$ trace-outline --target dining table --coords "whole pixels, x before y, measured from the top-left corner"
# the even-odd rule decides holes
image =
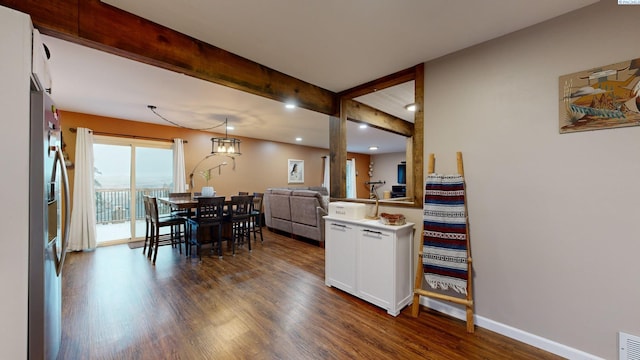
[[[164,204],[168,206],[174,210],[188,210],[186,217],[191,219],[191,216],[195,216],[195,210],[198,204],[198,198],[202,197],[204,196],[193,196],[189,198],[187,197],[158,197],[157,201]],[[223,221],[222,233],[223,239],[228,240],[232,237],[232,228],[230,221]],[[225,197],[225,207],[228,208],[231,203],[231,197]],[[187,231],[187,235],[191,232]],[[227,209],[224,210],[227,212]]]
[[[191,210],[187,213],[192,214],[196,214],[192,210],[196,208],[198,204],[198,200],[199,196],[195,196],[190,198],[182,197],[158,197],[157,201],[164,204],[168,206],[172,209],[185,210]],[[227,207],[231,203],[231,199],[225,196],[225,204]]]
[[[196,208],[198,203],[197,198],[175,197],[157,197],[158,202],[162,203],[168,206],[172,209],[178,209],[182,210],[187,209],[192,209]]]

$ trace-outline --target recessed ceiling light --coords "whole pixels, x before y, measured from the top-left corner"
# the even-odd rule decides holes
[[[406,110],[408,111],[415,112],[417,108],[416,104],[414,103],[410,104],[407,104],[405,107]]]
[[[225,128],[228,130],[233,130],[236,129],[232,126],[229,126],[229,125]]]
[[[379,149],[378,146],[371,146],[370,145],[369,150],[374,151]]]
[[[300,137],[296,137],[296,139],[294,139],[298,142],[301,142],[303,139]]]
[[[293,109],[297,107],[296,106],[294,103],[286,103],[285,106],[285,108],[289,109]]]
[[[359,127],[361,129],[366,129],[368,126],[365,124],[360,124]]]

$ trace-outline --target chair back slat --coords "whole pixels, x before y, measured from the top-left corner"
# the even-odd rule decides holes
[[[150,203],[149,199],[151,198],[147,195],[143,195],[143,201],[145,213],[145,220],[150,221],[151,221],[151,216]]]
[[[253,199],[252,207],[251,209],[251,213],[255,214],[259,214],[263,211],[262,210],[263,197],[257,196],[256,195]]]
[[[154,197],[149,197],[148,202],[149,200],[149,210],[151,221],[155,223],[158,223],[159,218],[158,213],[158,208],[157,199]]]

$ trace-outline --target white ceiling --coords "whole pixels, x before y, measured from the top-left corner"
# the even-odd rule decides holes
[[[590,4],[597,0],[487,0],[465,1],[430,0],[319,0],[238,0],[230,1],[208,0],[104,0],[107,3],[297,78],[335,92],[341,91],[418,64],[535,24]],[[229,134],[295,144],[295,137],[302,137],[300,144],[328,148],[328,116],[301,109],[286,110],[280,103],[50,37],[44,36],[44,41],[50,49],[54,99],[60,109],[110,117],[169,125],[151,112],[146,105],[155,105],[159,113],[171,121],[193,128],[208,128],[227,118],[234,129]],[[403,137],[385,138],[385,133],[369,128],[356,147],[355,133],[363,132],[349,127],[349,151],[370,152],[362,149],[374,144],[380,146],[379,152],[403,151],[405,144]],[[411,103],[412,84],[359,100],[402,118],[408,118],[403,109],[393,110],[387,106]]]

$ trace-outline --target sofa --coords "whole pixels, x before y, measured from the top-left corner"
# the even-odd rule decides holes
[[[263,199],[264,205],[265,224],[271,230],[277,230],[291,234],[294,237],[298,236],[313,240],[318,241],[320,246],[324,246],[324,221],[323,216],[327,215],[328,205],[328,193],[325,187],[297,187],[295,188],[270,188],[265,190]]]

